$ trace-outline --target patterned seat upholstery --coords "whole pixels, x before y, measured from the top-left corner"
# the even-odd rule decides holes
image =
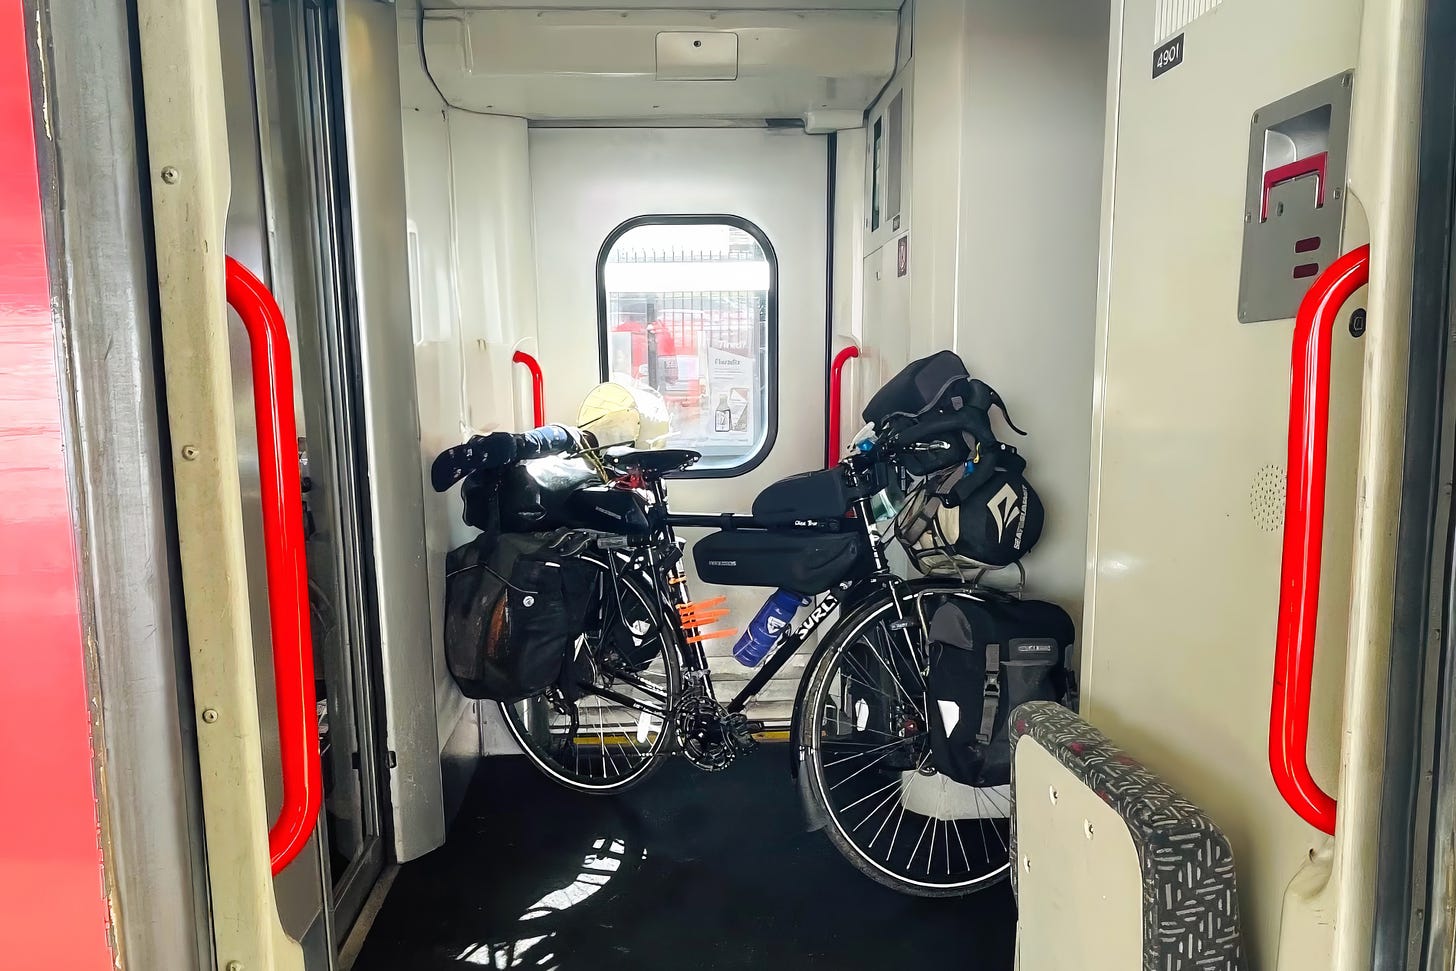
[[[1018,707],[1012,716],[1013,767],[1015,747],[1030,737],[1124,819],[1138,855],[1142,884],[1142,971],[1244,971],[1247,967],[1241,934],[1233,855],[1229,842],[1207,815],[1066,707],[1047,702],[1036,702]],[[1013,811],[1012,859],[1019,859]]]

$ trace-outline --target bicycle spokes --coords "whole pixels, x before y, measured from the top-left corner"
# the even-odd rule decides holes
[[[547,774],[574,788],[598,791],[616,790],[639,780],[664,753],[673,734],[673,701],[678,689],[678,666],[673,644],[654,609],[655,601],[632,584],[614,584],[608,566],[600,563],[601,572],[585,631],[577,640],[560,684],[537,696],[506,707],[509,726],[526,751]]]
[[[1009,862],[1009,792],[1004,788],[976,788],[957,784],[936,770],[926,715],[925,653],[918,639],[884,619],[847,640],[832,659],[814,710],[806,713],[818,726],[809,760],[832,825],[852,853],[892,882],[934,894],[978,886],[1004,872]]]

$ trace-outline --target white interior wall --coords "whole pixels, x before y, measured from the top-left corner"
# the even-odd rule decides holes
[[[835,149],[833,298],[832,309],[834,335],[830,354],[851,343],[859,345],[864,355],[864,284],[865,244],[863,228],[866,199],[864,190],[865,166],[865,130],[861,128],[837,132]],[[839,449],[847,445],[861,425],[860,414],[868,394],[863,388],[864,361],[862,357],[849,360],[844,370]]]
[[[412,308],[413,347],[420,422],[420,461],[428,482],[428,466],[437,452],[460,441],[462,430],[463,363],[460,352],[460,316],[455,298],[457,278],[451,235],[450,163],[448,129],[441,111],[403,110]],[[442,749],[467,706],[446,669],[443,650],[444,553],[454,546],[460,509],[457,491],[441,495],[426,488],[424,514],[435,669],[435,687],[439,745]]]
[[[1018,425],[1029,433],[1024,440],[1000,425],[1001,437],[1021,450],[1046,509],[1047,524],[1040,543],[1026,558],[1030,594],[1053,599],[1080,619],[1085,575],[1086,531],[1107,56],[1107,5],[1076,0],[971,0],[965,4],[961,138],[958,152],[959,220],[955,258],[955,346],[973,372],[1002,393]],[[946,5],[920,0],[927,12]]]
[[[1360,0],[1291,0],[1262,4],[1223,3],[1176,30],[1186,36],[1186,60],[1154,80],[1148,62],[1160,5],[1153,0],[1126,0],[1115,5],[1117,70],[1108,94],[1117,129],[1108,141],[1103,282],[1099,313],[1083,696],[1085,717],[1208,811],[1233,842],[1250,967],[1331,967],[1327,956],[1305,950],[1299,963],[1276,961],[1291,899],[1328,878],[1307,864],[1328,858],[1328,840],[1293,814],[1276,789],[1269,765],[1269,722],[1282,541],[1292,320],[1240,324],[1238,298],[1251,118],[1263,106],[1352,67],[1362,44]],[[1316,782],[1331,791],[1338,778],[1354,519],[1362,348],[1341,321],[1334,331],[1326,523],[1308,756]],[[1342,248],[1356,246],[1368,233],[1358,211],[1348,213]],[[1315,937],[1328,934],[1333,914],[1310,914]],[[1272,502],[1260,486],[1271,477],[1280,487]]]
[[[537,283],[531,175],[526,120],[450,109],[446,114],[450,135],[455,237],[464,362],[466,422],[479,432],[499,428],[527,429],[533,426],[528,382],[523,368],[512,364],[512,355],[517,348],[540,354],[535,344],[538,326]]]
[[[650,214],[730,214],[746,219],[763,231],[779,265],[777,431],[762,464],[732,477],[673,479],[669,491],[673,510],[684,512],[748,512],[757,493],[779,478],[824,465],[827,137],[780,129],[541,128],[530,132],[538,252],[541,360],[547,374],[547,417],[572,421],[586,392],[600,380],[596,266],[603,241],[627,219]],[[698,580],[689,555],[688,570],[694,599],[725,595],[732,614],[718,629],[742,629],[771,591],[751,587],[712,588]],[[769,719],[785,718],[808,651],[801,651],[762,693],[751,717]],[[705,642],[719,699],[731,698],[751,673],[730,657],[734,637]],[[679,534],[690,543],[709,531],[683,528]]]
[[[856,403],[851,415],[857,420],[870,397],[892,376],[912,359],[911,344],[916,319],[911,314],[910,297],[912,285],[916,279],[917,252],[911,250],[906,274],[899,275],[896,248],[903,237],[908,245],[915,217],[912,204],[916,189],[913,178],[901,177],[902,207],[899,220],[885,220],[878,229],[871,227],[870,202],[872,191],[872,130],[875,119],[897,96],[904,96],[903,130],[904,171],[909,172],[915,156],[913,107],[911,103],[914,65],[908,62],[903,65],[871,111],[860,141],[862,156],[859,168],[861,200],[856,210],[862,240],[860,321],[861,354],[852,367]],[[901,50],[909,46],[911,33],[902,32]]]
[[[1100,191],[1108,17],[1104,6],[1068,0],[915,0],[911,56],[878,103],[882,106],[903,87],[907,96],[906,147],[909,177],[900,224],[865,229],[863,359],[856,381],[861,402],[909,360],[946,348],[956,349],[972,372],[1002,393],[1017,423],[1031,434],[1024,440],[1000,424],[997,432],[1028,458],[1030,476],[1047,508],[1047,525],[1039,545],[1026,559],[1029,593],[1057,601],[1079,618],[1083,599]],[[899,276],[898,246],[907,236],[908,272]]]
[[[530,427],[529,392],[518,387],[519,369],[510,360],[517,347],[533,345],[536,322],[535,272],[526,125],[523,119],[468,113],[444,107],[419,66],[413,11],[401,8],[399,36],[415,369],[420,421],[420,462],[426,472],[438,452],[479,432]],[[448,673],[443,652],[444,563],[449,550],[470,540],[476,531],[462,522],[459,489],[439,495],[426,488],[424,516],[434,652],[438,740],[442,751],[469,707]]]

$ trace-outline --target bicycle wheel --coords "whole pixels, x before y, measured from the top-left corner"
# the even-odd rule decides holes
[[[957,784],[936,771],[925,714],[927,649],[919,624],[891,626],[900,617],[888,592],[878,596],[835,626],[806,674],[808,685],[798,717],[801,766],[812,799],[823,811],[828,839],[853,865],[878,882],[908,895],[946,897],[972,893],[997,883],[1009,873],[1010,799],[1005,787],[978,788]],[[976,598],[963,588],[934,588],[931,595]],[[915,602],[906,598],[905,616],[915,617]]]
[[[573,790],[592,793],[621,792],[645,780],[667,755],[680,688],[680,665],[670,619],[659,598],[637,579],[618,572],[615,578],[607,562],[587,554],[579,558],[598,569],[585,628],[577,640],[572,662],[573,688],[554,687],[525,701],[501,705],[507,726],[527,757],[552,779]]]

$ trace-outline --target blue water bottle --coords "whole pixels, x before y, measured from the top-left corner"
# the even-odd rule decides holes
[[[752,667],[758,665],[783,636],[798,610],[811,602],[811,598],[784,589],[780,589],[769,597],[734,646],[733,653],[736,659],[745,666]]]

